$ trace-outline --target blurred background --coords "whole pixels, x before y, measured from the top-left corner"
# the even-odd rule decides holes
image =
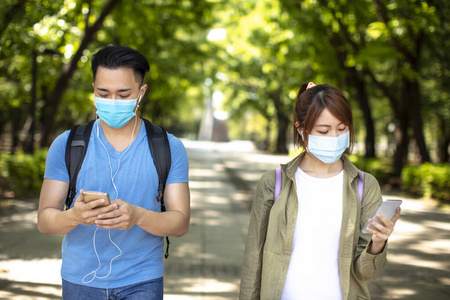
[[[182,138],[218,141],[252,140],[259,149],[279,153],[292,153],[292,112],[297,93],[303,82],[328,83],[343,90],[352,104],[356,124],[357,144],[352,159],[359,167],[375,174],[381,182],[393,188],[402,188],[420,195],[431,196],[448,201],[450,124],[450,43],[449,2],[444,0],[411,0],[321,1],[266,0],[254,1],[187,0],[171,1],[143,0],[124,1],[118,0],[3,0],[0,4],[0,100],[1,167],[0,184],[2,198],[37,192],[44,165],[45,151],[57,135],[73,126],[95,118],[90,64],[92,55],[105,45],[118,44],[137,49],[147,57],[152,67],[145,81],[150,87],[140,108],[140,114]]]
[[[180,280],[170,281],[172,274],[220,272],[231,278],[231,299],[236,299],[240,266],[253,190],[263,171],[293,157],[298,151],[293,145],[292,115],[297,92],[303,82],[327,83],[342,89],[353,107],[357,142],[350,158],[358,167],[375,175],[382,185],[384,195],[399,193],[413,199],[430,199],[443,210],[450,205],[450,22],[450,2],[446,0],[363,0],[359,1],[319,0],[1,0],[0,8],[0,223],[4,225],[0,244],[1,274],[10,281],[0,281],[0,289],[7,286],[11,294],[17,293],[13,273],[31,289],[43,286],[42,274],[36,274],[38,284],[29,286],[25,273],[43,268],[40,262],[30,266],[31,258],[53,258],[53,274],[57,277],[49,287],[56,290],[54,299],[59,298],[60,237],[44,237],[36,231],[36,209],[48,147],[57,135],[72,127],[95,118],[94,96],[92,87],[91,58],[103,46],[117,44],[137,49],[149,59],[150,71],[144,81],[150,86],[139,109],[139,113],[182,139],[187,146],[191,164],[192,218],[188,240],[174,241],[174,257],[184,263],[187,255],[194,255],[200,242],[203,264],[168,266],[168,290],[179,288]],[[423,207],[409,204],[403,221],[412,226],[400,235],[415,249],[404,255],[405,240],[392,243],[393,249],[402,255],[379,288],[380,294],[386,291],[386,283],[393,282],[407,272],[400,267],[419,260],[414,256],[434,248],[427,257],[436,261],[427,265],[405,281],[400,293],[410,300],[412,282],[436,282],[444,300],[449,295],[448,250],[448,213],[422,213]],[[239,238],[236,243],[223,238],[227,222],[240,225],[229,238]],[[14,258],[26,258],[27,269],[5,263]],[[237,244],[235,262],[230,265],[228,246]],[[416,292],[417,299],[442,299],[437,297]],[[211,242],[220,252],[209,255],[207,250]],[[204,280],[202,284],[214,290],[216,285]],[[20,253],[19,248],[25,251],[41,251],[32,255]],[[212,226],[217,226],[217,233],[205,234]],[[205,258],[211,260],[212,267],[204,267]],[[433,270],[440,270],[438,275],[429,276]],[[192,289],[197,283],[186,283]],[[416,244],[428,239],[429,244]],[[179,296],[184,299],[187,288]],[[199,241],[187,242],[193,237]]]

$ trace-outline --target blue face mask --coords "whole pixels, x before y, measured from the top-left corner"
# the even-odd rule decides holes
[[[349,137],[349,130],[347,132],[336,137],[319,136],[309,135],[308,140],[308,151],[320,160],[325,163],[330,164],[335,162],[341,157],[344,152],[349,146],[350,142]]]
[[[106,99],[107,98],[94,97],[97,110],[97,114],[101,120],[102,120],[109,126],[116,129],[120,128],[126,125],[136,114],[134,111],[139,97],[135,99],[124,100]]]

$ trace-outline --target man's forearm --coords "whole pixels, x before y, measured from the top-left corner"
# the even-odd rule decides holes
[[[138,215],[136,223],[137,226],[150,233],[157,236],[174,236],[179,237],[183,235],[188,232],[190,218],[179,211],[175,211],[157,212],[147,210],[141,207],[137,207],[137,215]]]
[[[49,235],[63,235],[71,231],[79,225],[73,215],[71,210],[62,211],[58,209],[49,207],[44,209],[38,213],[38,228],[41,233]]]

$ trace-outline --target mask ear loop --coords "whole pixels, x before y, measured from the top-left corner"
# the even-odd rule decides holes
[[[305,141],[303,134],[303,128],[301,128],[299,133],[303,141]],[[299,122],[297,120],[294,124],[297,129],[297,131],[300,126]]]
[[[141,91],[139,88],[139,93],[137,99],[137,106],[135,112],[136,116],[137,115],[137,111],[139,107],[140,103],[142,99],[141,95]]]

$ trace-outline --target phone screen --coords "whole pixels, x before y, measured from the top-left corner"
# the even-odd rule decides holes
[[[380,224],[382,224],[382,223],[376,216],[376,214],[380,214],[384,216],[388,219],[390,220],[395,214],[397,207],[401,206],[402,200],[388,200],[381,202],[381,203],[375,212],[371,217],[374,221]],[[363,228],[361,232],[365,234],[369,234],[369,233],[366,228],[371,228],[378,231],[378,229],[377,229],[367,221]]]

